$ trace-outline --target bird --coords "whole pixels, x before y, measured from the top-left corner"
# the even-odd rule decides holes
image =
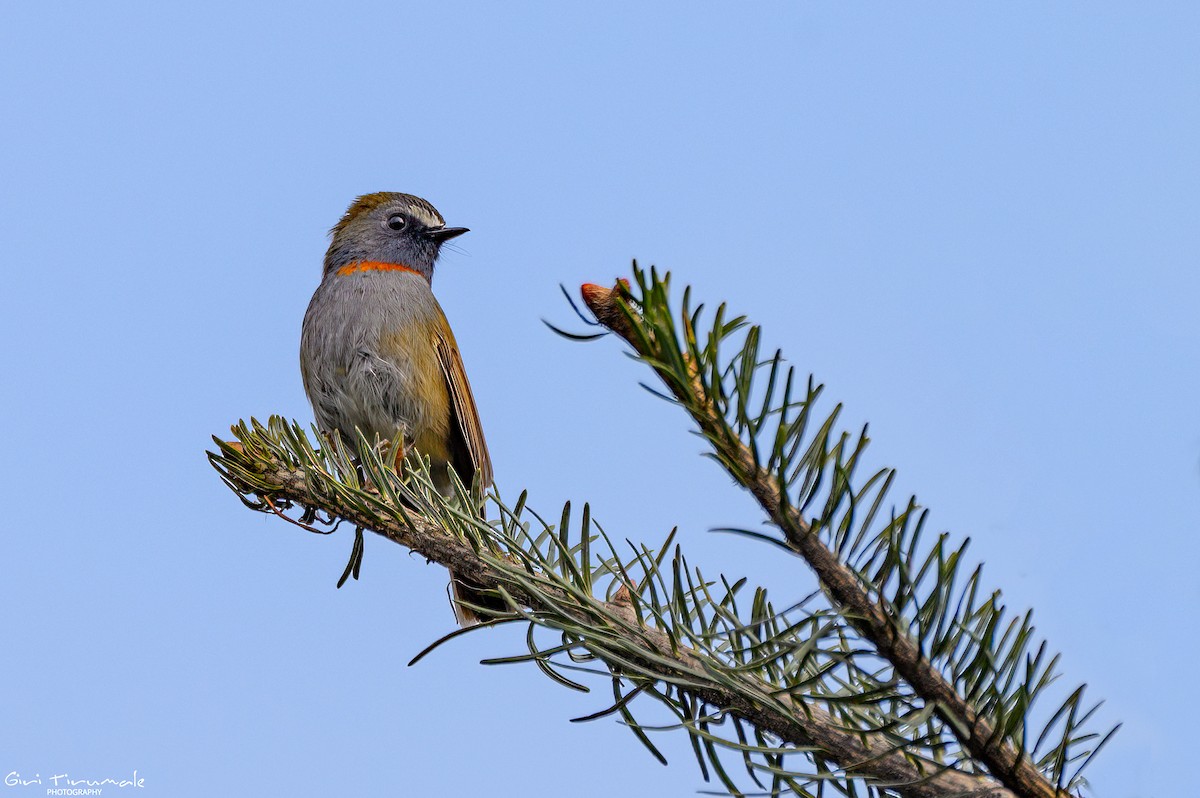
[[[450,468],[468,488],[476,481],[483,492],[493,483],[493,470],[480,419],[454,333],[431,288],[435,265],[444,243],[468,232],[468,228],[447,226],[441,214],[425,199],[400,192],[379,192],[358,196],[330,232],[331,241],[324,258],[322,277],[303,318],[300,351],[302,381],[320,430],[352,443],[358,430],[369,440],[393,441],[402,432],[405,447],[429,459],[434,486],[445,496],[454,495]],[[471,587],[451,571],[452,606],[459,625],[470,626],[483,620],[461,601],[488,604]],[[400,470],[405,452],[396,452],[396,467]]]

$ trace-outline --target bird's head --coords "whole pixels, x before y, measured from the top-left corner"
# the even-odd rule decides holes
[[[412,195],[393,192],[379,192],[358,197],[331,231],[332,240],[324,261],[325,276],[354,269],[357,264],[381,264],[407,267],[431,280],[435,261],[444,242],[469,231],[462,227],[447,227],[441,214],[427,201]]]

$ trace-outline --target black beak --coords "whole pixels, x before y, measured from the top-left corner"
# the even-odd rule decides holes
[[[428,229],[424,232],[425,237],[440,244],[443,242],[463,234],[469,232],[469,229],[464,227],[441,227]]]

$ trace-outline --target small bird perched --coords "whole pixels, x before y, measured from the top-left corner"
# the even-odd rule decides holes
[[[331,231],[332,240],[325,257],[322,281],[312,297],[303,321],[300,357],[303,382],[319,428],[353,442],[356,427],[369,440],[392,440],[402,431],[404,444],[429,459],[435,485],[445,496],[453,493],[448,467],[469,487],[477,475],[484,491],[492,483],[492,469],[478,413],[454,336],[430,285],[442,243],[469,231],[462,227],[447,227],[441,214],[426,200],[404,193],[382,192],[358,197]],[[463,598],[477,604],[481,601],[452,573],[455,616],[463,626],[478,622],[478,616],[457,602]],[[401,467],[402,452],[396,455],[397,468]]]

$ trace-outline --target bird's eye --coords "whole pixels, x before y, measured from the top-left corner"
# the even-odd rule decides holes
[[[393,230],[398,231],[402,229],[406,226],[406,220],[404,216],[400,214],[393,214],[388,218],[387,223],[388,227]]]

